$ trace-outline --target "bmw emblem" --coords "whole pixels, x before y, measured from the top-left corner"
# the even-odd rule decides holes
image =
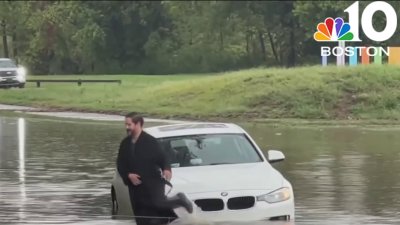
[[[221,196],[225,197],[229,194],[227,192],[221,192]]]

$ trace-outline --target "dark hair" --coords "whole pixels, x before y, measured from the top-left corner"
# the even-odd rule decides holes
[[[144,120],[142,116],[138,115],[134,112],[130,112],[132,113],[127,113],[129,114],[125,115],[125,118],[129,118],[131,119],[133,123],[137,124],[137,122],[138,124],[139,122],[142,127],[144,123]]]

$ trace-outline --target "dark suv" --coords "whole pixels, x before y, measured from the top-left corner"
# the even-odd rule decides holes
[[[26,72],[24,68],[17,65],[12,59],[6,58],[0,58],[0,87],[15,87],[24,88],[26,80]]]

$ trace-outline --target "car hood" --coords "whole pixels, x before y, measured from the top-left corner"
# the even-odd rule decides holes
[[[0,68],[0,71],[16,71],[19,69],[17,68],[9,67],[11,68]]]
[[[284,179],[281,174],[268,164],[264,163],[253,163],[249,164],[238,164],[224,165],[204,166],[173,168],[173,174],[171,182],[176,190],[181,190],[187,193],[198,193],[207,192],[224,191],[247,190],[274,190],[282,187]]]

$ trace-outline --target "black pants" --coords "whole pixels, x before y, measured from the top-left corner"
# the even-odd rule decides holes
[[[173,210],[173,209],[181,206],[181,202],[177,197],[169,198],[165,197],[165,182],[161,179],[152,179],[148,180],[143,180],[141,184],[137,186],[129,185],[129,191],[130,199],[134,214],[137,225],[157,225],[166,224],[172,221],[178,217]]]

